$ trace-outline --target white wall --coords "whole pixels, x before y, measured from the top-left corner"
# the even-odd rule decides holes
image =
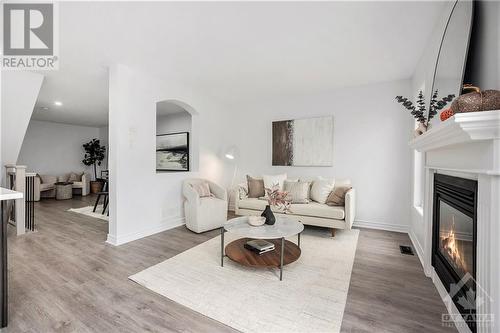
[[[74,171],[85,171],[93,176],[93,168],[85,166],[82,162],[84,155],[84,150],[82,145],[94,138],[100,138],[100,130],[96,127],[77,126],[50,122],[32,120],[29,124],[22,146],[18,160],[18,164],[27,165],[27,170],[43,174],[57,175]]]
[[[183,222],[183,216],[181,188],[182,181],[186,178],[201,176],[219,182],[224,175],[224,168],[218,155],[220,135],[227,125],[223,121],[221,107],[205,97],[202,92],[196,92],[175,83],[157,79],[123,65],[115,65],[110,68],[109,93],[109,135],[110,153],[109,157],[110,177],[110,221],[108,242],[117,245],[174,227]],[[155,167],[156,113],[156,103],[165,100],[182,101],[189,104],[184,108],[192,113],[192,143],[193,170],[201,170],[184,173],[156,173]]]
[[[419,90],[423,90],[425,96],[429,96],[431,92],[436,63],[443,34],[446,27],[447,21],[455,2],[448,2],[443,5],[441,17],[436,23],[433,31],[424,49],[411,80],[411,93],[407,96],[416,96]],[[410,169],[412,177],[409,185],[411,189],[411,198],[408,202],[410,213],[410,226],[409,234],[414,244],[416,251],[421,254],[423,250],[424,234],[423,210],[414,206],[414,199],[413,195],[415,188],[413,175],[423,175],[423,172],[416,172],[415,165],[415,157],[413,151]],[[423,168],[426,158],[425,153],[421,156],[418,168]],[[420,179],[420,186],[416,186],[423,191],[423,179]],[[410,126],[415,126],[415,121],[409,117]],[[427,109],[429,99],[426,99]]]
[[[294,96],[279,96],[275,99],[244,105],[221,105],[199,93],[173,83],[156,79],[123,65],[114,65],[110,71],[110,110],[109,129],[110,151],[109,160],[110,172],[110,228],[107,242],[117,245],[174,227],[183,222],[181,184],[186,177],[204,177],[228,186],[232,177],[232,166],[221,158],[223,150],[234,143],[240,150],[238,179],[243,179],[244,175],[287,172],[291,176],[321,176],[351,179],[358,192],[356,224],[402,231],[406,231],[409,219],[408,206],[410,199],[410,151],[407,146],[410,129],[407,115],[394,100],[395,95],[410,93],[410,81],[400,81],[342,89],[337,91],[300,97]],[[313,168],[295,167],[271,167],[271,124],[273,120],[300,118],[322,115],[334,115],[334,166]],[[192,119],[193,159],[199,158],[199,172],[156,174],[155,169],[156,102],[169,99],[186,102],[195,110]]]
[[[191,132],[191,121],[192,123],[191,115],[187,112],[180,112],[176,113],[158,116],[157,119],[157,134],[165,134],[179,132]]]
[[[225,119],[227,126],[227,143],[236,145],[240,151],[240,159],[238,165],[237,182],[243,182],[246,174],[254,175],[286,173],[291,177],[299,177],[310,178],[316,176],[343,178],[350,178],[357,191],[357,201],[356,224],[362,226],[376,227],[400,231],[407,231],[409,223],[408,203],[410,199],[410,187],[411,152],[407,145],[411,128],[408,118],[409,116],[393,98],[397,95],[408,95],[410,91],[410,80],[347,88],[325,93],[303,96],[279,96],[273,100],[262,101],[248,105],[233,105],[238,114],[231,119]],[[312,117],[330,115],[334,116],[334,159],[332,167],[272,167],[272,121]]]
[[[31,117],[35,103],[41,87],[43,79],[43,75],[24,71],[2,71],[1,98],[1,158],[0,162],[2,167],[0,179],[3,177],[4,172],[3,165],[8,164],[16,163],[27,127]]]

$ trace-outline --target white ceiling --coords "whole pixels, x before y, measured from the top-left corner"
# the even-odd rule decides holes
[[[107,65],[117,62],[140,68],[157,76],[179,81],[202,90],[224,103],[237,103],[268,98],[273,96],[329,90],[344,86],[351,86],[407,78],[411,76],[442,8],[443,2],[404,2],[208,2],[198,3],[176,2],[60,2],[60,70],[47,72],[35,110],[34,119],[94,126],[107,125],[108,93]],[[60,107],[53,106],[55,99],[65,103]],[[50,110],[39,110],[45,106]]]

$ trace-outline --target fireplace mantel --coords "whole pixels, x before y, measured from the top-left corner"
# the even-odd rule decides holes
[[[411,227],[410,236],[422,263],[427,276],[431,277],[451,314],[458,314],[456,307],[450,303],[448,294],[436,273],[431,260],[432,247],[433,189],[435,174],[446,174],[459,177],[477,180],[478,186],[477,217],[477,276],[478,294],[484,302],[477,306],[478,315],[493,315],[496,320],[493,326],[479,327],[477,332],[486,333],[500,332],[500,265],[497,257],[500,252],[500,193],[500,110],[457,114],[449,119],[434,126],[424,134],[410,141],[408,146],[424,154],[425,179],[421,224],[418,220]],[[457,327],[460,332],[471,332],[467,327]]]
[[[500,139],[500,109],[491,111],[460,113],[455,115],[449,119],[436,125],[422,135],[417,137],[408,143],[410,147],[420,152],[424,152],[470,142]]]

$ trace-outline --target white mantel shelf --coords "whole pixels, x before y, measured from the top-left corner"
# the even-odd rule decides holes
[[[500,139],[500,110],[489,111],[462,113],[457,114],[445,121],[436,125],[424,134],[417,137],[409,142],[410,147],[420,152],[424,152],[447,147],[452,146],[457,144],[488,140],[496,140]]]

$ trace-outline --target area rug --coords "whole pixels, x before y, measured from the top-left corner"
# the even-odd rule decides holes
[[[212,239],[165,261],[129,277],[132,280],[153,291],[204,315],[243,332],[339,332],[346,302],[358,238],[359,230],[339,230],[333,239],[329,230],[306,229],[301,236],[301,256],[298,261],[286,266],[283,273],[283,281],[279,281],[279,269],[255,269],[243,267],[226,257],[224,261],[224,267],[220,267],[220,236]],[[226,244],[235,238],[226,232]],[[295,236],[291,241],[297,241]]]
[[[72,208],[67,211],[69,211],[81,214],[100,219],[107,221],[109,221],[109,218],[105,212],[105,214],[101,214],[103,207],[102,205],[98,205],[96,209],[96,212],[93,212],[93,206],[88,206],[80,208]]]

